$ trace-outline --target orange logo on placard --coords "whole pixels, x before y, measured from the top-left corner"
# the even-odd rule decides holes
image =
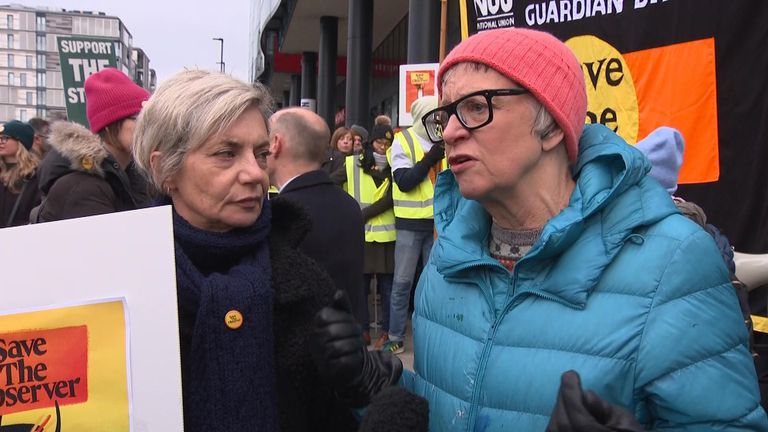
[[[406,91],[406,112],[410,112],[411,106],[416,100],[424,96],[435,95],[434,87],[435,77],[435,70],[415,70],[407,72]]]
[[[61,406],[87,402],[88,396],[87,360],[87,326],[82,326],[53,329],[46,329],[0,334],[0,415],[51,407],[57,402]]]

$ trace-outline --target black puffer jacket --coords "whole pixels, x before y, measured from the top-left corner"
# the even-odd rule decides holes
[[[58,122],[53,125],[49,139],[52,149],[46,156],[38,171],[39,187],[44,197],[42,205],[31,214],[32,222],[44,222],[110,213],[141,208],[150,201],[146,181],[132,164],[124,171],[105,148],[99,137],[77,123]]]

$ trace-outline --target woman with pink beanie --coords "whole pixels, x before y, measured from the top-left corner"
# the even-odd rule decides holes
[[[106,68],[88,77],[85,82],[86,110],[90,131],[83,126],[72,122],[59,122],[52,125],[49,140],[53,150],[44,160],[39,173],[39,187],[45,197],[41,205],[32,215],[33,222],[43,222],[130,210],[142,207],[148,200],[146,181],[134,167],[132,160],[133,134],[137,116],[150,96],[149,92],[132,82],[128,76],[115,68]]]
[[[666,190],[646,175],[652,167],[640,152],[603,125],[584,125],[587,106],[584,76],[579,62],[567,46],[547,32],[513,28],[480,32],[457,45],[439,67],[440,107],[425,114],[422,121],[433,143],[444,142],[450,169],[440,173],[433,197],[437,238],[417,288],[413,318],[414,372],[405,371],[401,383],[429,401],[429,426],[431,431],[513,431],[768,430],[768,418],[761,407],[754,365],[747,346],[747,333],[728,273],[710,235],[678,212]]]

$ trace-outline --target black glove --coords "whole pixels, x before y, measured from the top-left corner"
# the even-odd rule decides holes
[[[368,404],[371,397],[387,386],[397,383],[402,372],[402,362],[389,352],[367,351],[362,340],[362,331],[352,315],[350,302],[345,292],[336,291],[332,305],[322,309],[315,315],[314,331],[310,347],[313,358],[322,377],[332,385],[340,397],[353,407],[362,407]]]
[[[583,391],[578,373],[572,370],[564,373],[561,378],[561,385],[559,390],[556,404],[546,430],[548,432],[633,432],[644,431],[631,412],[622,407],[608,403],[601,399],[592,391]]]
[[[443,143],[434,144],[430,149],[424,156],[422,160],[428,161],[428,163],[430,166],[435,164],[443,159],[445,155],[445,149]]]

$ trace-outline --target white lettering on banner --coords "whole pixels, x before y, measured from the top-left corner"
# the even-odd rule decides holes
[[[528,26],[574,21],[599,15],[620,14],[623,10],[623,0],[551,0],[529,4],[525,9],[525,19]],[[660,0],[635,0],[635,5],[639,2],[646,2],[650,1],[654,3]]]
[[[474,3],[476,15],[477,31],[481,31],[500,28],[512,27],[515,25],[513,7],[513,0],[474,0]]]
[[[667,1],[669,0],[634,0],[634,8],[637,9],[644,8],[649,4],[656,4],[662,2],[662,3]]]
[[[495,15],[501,11],[501,13],[511,13],[513,6],[513,0],[474,0],[475,11],[478,21],[484,18],[493,18],[487,15]]]
[[[81,87],[77,88],[71,88],[67,89],[67,101],[70,103],[84,103],[85,99],[84,88]]]
[[[89,41],[65,40],[61,42],[62,52],[78,54],[82,53],[87,54],[103,54],[112,55],[112,42],[97,42]]]
[[[72,69],[75,82],[80,82],[89,76],[109,66],[109,59],[68,59],[68,62]]]

